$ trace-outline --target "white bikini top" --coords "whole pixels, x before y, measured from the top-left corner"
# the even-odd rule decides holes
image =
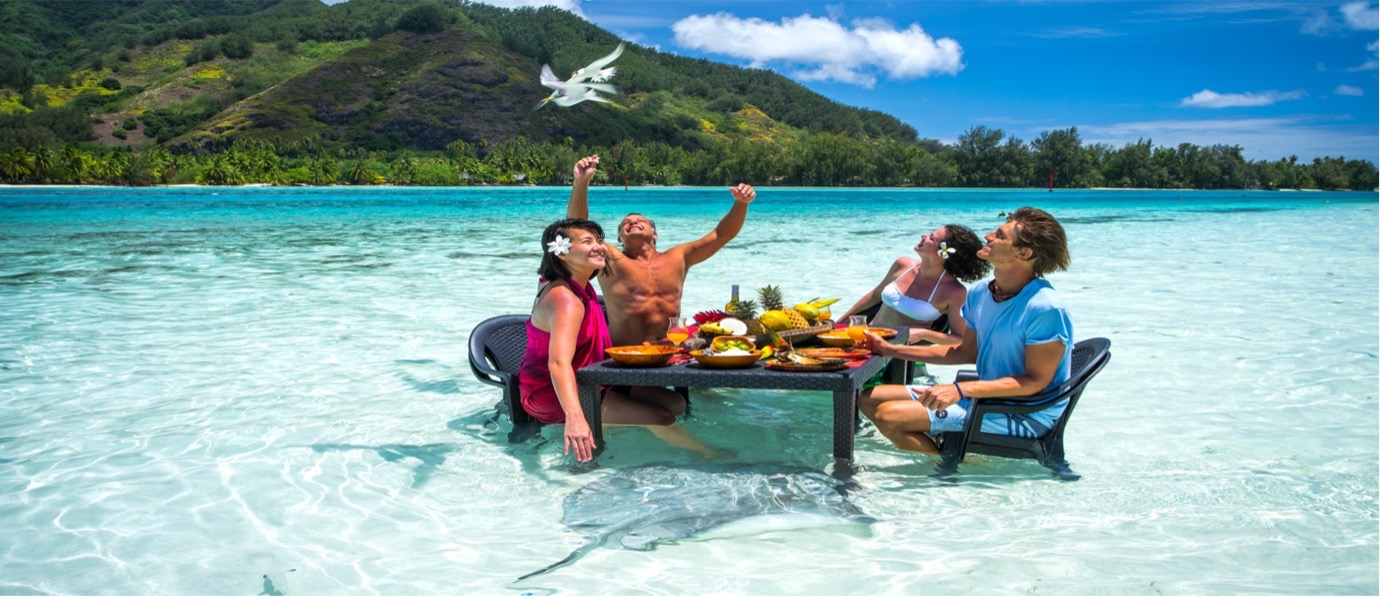
[[[905,295],[897,285],[897,280],[910,271],[917,269],[920,264],[901,274],[881,291],[881,300],[883,304],[918,322],[929,323],[941,317],[943,315],[930,303],[942,279],[946,275],[945,269],[935,284],[932,291],[926,300],[919,299]]]

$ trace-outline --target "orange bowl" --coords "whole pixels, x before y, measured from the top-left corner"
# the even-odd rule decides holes
[[[833,347],[839,347],[846,348],[853,347],[855,343],[849,336],[846,329],[837,329],[819,334],[817,338],[825,345]],[[885,339],[893,338],[897,333],[896,329],[883,327],[872,327],[867,328],[870,332]]]
[[[620,365],[635,367],[653,367],[662,365],[667,363],[673,355],[678,353],[680,349],[676,347],[663,345],[634,345],[630,346],[619,346],[606,349],[607,355]]]
[[[697,362],[704,367],[718,369],[724,369],[745,368],[754,365],[760,358],[759,352],[752,352],[746,355],[703,354],[701,349],[690,353]]]
[[[739,341],[749,347],[744,349],[753,352],[756,350],[757,346],[754,338],[750,336],[732,335],[722,335],[713,338],[709,345],[714,349],[718,343],[734,341]]]
[[[855,346],[855,341],[849,337],[846,331],[842,329],[827,332],[817,335],[817,339],[825,345],[832,347],[848,348]]]

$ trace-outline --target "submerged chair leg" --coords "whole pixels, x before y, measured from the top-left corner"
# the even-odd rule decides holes
[[[937,466],[937,476],[950,476],[956,474],[960,463],[964,457],[964,439],[962,433],[947,433],[941,435],[942,440],[941,453]]]

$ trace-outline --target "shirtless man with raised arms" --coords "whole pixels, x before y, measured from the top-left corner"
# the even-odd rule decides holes
[[[734,202],[729,212],[723,217],[714,230],[700,238],[660,252],[656,246],[658,235],[653,222],[641,214],[631,213],[622,220],[617,230],[617,240],[624,246],[620,249],[607,242],[607,271],[598,276],[608,315],[609,334],[615,346],[663,341],[670,317],[680,315],[684,281],[690,267],[708,259],[737,235],[745,221],[748,206],[755,198],[756,192],[748,183],[729,188]],[[587,190],[600,158],[595,155],[581,159],[573,168],[574,180],[567,211],[568,218],[588,218]]]

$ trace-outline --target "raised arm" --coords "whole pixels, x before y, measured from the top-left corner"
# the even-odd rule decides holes
[[[589,219],[588,192],[589,183],[593,176],[599,161],[599,155],[591,155],[578,161],[573,167],[573,185],[570,194],[566,217]]]
[[[755,199],[756,193],[752,186],[744,183],[729,189],[734,201],[729,212],[723,217],[714,230],[702,237],[673,249],[685,251],[685,265],[690,266],[708,259],[735,237],[741,229],[746,218],[748,205]]]

